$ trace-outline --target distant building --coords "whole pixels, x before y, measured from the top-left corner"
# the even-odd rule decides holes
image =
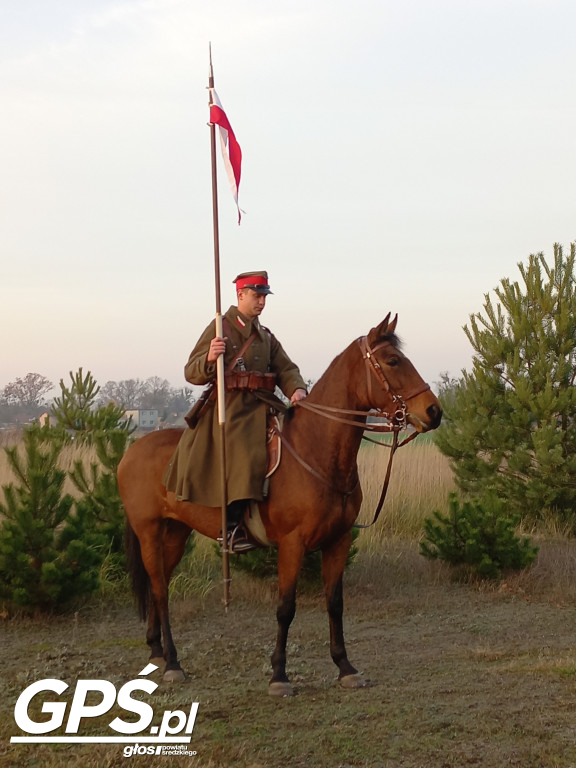
[[[125,411],[124,416],[126,419],[131,418],[133,423],[137,428],[150,430],[157,429],[159,424],[159,414],[158,409],[134,409]]]

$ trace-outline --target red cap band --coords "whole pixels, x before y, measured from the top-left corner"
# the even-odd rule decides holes
[[[268,286],[268,280],[262,276],[254,275],[252,276],[240,278],[235,281],[236,287],[237,290],[241,290],[247,287],[258,286]]]

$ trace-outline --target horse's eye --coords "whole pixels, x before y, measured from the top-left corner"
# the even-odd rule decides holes
[[[391,358],[387,361],[388,366],[393,367],[398,365],[399,361],[399,359],[395,357]]]

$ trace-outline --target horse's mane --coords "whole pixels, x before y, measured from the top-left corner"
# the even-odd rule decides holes
[[[382,341],[386,341],[396,348],[397,350],[402,351],[403,343],[400,337],[395,333],[387,333],[382,337]]]
[[[309,394],[319,386],[323,384],[327,378],[329,378],[333,370],[353,346],[357,344],[359,338],[356,338],[340,353],[335,357],[327,368],[317,381],[313,385]],[[385,334],[379,338],[378,343],[383,342],[387,342],[401,352],[402,346],[402,341],[399,336],[392,332]],[[290,420],[297,409],[293,408],[289,408],[285,416],[285,420]]]

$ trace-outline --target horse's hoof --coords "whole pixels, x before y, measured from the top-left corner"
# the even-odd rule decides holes
[[[356,689],[366,687],[367,684],[365,679],[358,673],[343,676],[338,680],[341,686],[346,689]]]
[[[185,680],[185,676],[184,672],[180,669],[174,669],[170,670],[166,670],[163,676],[163,681],[171,683],[183,682]]]
[[[294,687],[288,682],[270,682],[268,692],[270,696],[279,697],[290,697],[295,695]]]

